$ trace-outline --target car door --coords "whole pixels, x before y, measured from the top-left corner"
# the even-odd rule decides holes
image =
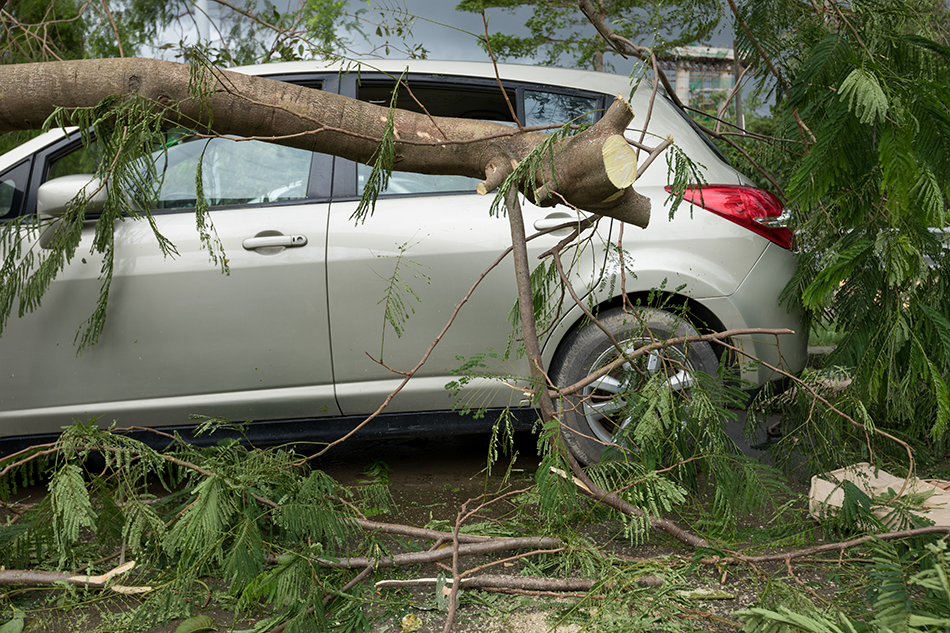
[[[148,221],[127,219],[115,226],[115,271],[109,295],[106,322],[98,343],[77,354],[76,333],[95,308],[102,282],[102,258],[91,254],[92,225],[85,227],[77,254],[50,286],[36,312],[11,320],[0,340],[0,427],[5,435],[55,433],[64,425],[96,415],[105,424],[162,426],[188,423],[190,415],[222,416],[236,421],[310,417],[339,414],[333,395],[326,299],[325,252],[331,158],[262,142],[196,138],[181,133],[167,135],[166,148],[153,154],[161,187],[153,216],[156,229],[175,246],[176,254],[165,256]],[[38,186],[67,174],[88,172],[94,149],[69,138],[35,155],[27,209],[35,208]],[[199,156],[203,164],[203,190],[210,207],[210,240],[220,242],[228,273],[214,263],[195,226],[196,169]]]
[[[371,217],[360,223],[351,218],[370,169],[337,159],[328,235],[327,266],[331,337],[338,403],[344,415],[371,413],[403,379],[401,372],[412,368],[441,333],[457,305],[476,281],[511,243],[508,217],[489,214],[492,196],[477,196],[473,179],[394,172]],[[508,383],[527,375],[527,365],[514,351],[518,345],[509,317],[518,297],[510,255],[486,275],[416,376],[394,399],[386,411],[448,410],[456,406],[477,408],[521,405],[524,394],[497,381],[476,380],[457,398],[444,386],[459,377],[453,372],[466,362],[476,362],[475,371],[508,377]],[[513,123],[512,114],[496,82],[456,78],[410,77],[398,100],[397,107],[418,110],[420,102],[432,116],[470,117]],[[592,117],[604,100],[599,96],[549,88],[539,90],[524,86],[508,88],[508,97],[528,124],[562,123],[578,115]],[[603,244],[595,239],[579,252],[570,253],[575,285],[583,296],[605,261]],[[542,209],[526,203],[523,210],[528,233],[578,219],[577,214],[563,207]],[[392,79],[364,75],[349,88],[361,99],[388,105],[393,87]],[[530,242],[532,261],[569,233],[562,230]]]

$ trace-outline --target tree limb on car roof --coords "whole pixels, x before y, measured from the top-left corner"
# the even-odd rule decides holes
[[[0,132],[40,128],[56,108],[94,108],[119,98],[142,97],[171,124],[212,131],[217,134],[262,138],[281,144],[338,156],[363,163],[371,163],[382,140],[386,137],[391,109],[327,92],[231,71],[197,68],[163,60],[127,58],[68,61],[0,66],[0,84],[20,87],[0,97]],[[634,115],[628,103],[618,97],[599,122],[575,135],[554,142],[537,169],[528,170],[529,176],[516,184],[540,206],[564,204],[645,227],[649,221],[650,201],[633,190],[637,155],[622,136]],[[539,145],[550,140],[550,134],[536,128],[515,128],[495,122],[437,117],[393,109],[394,169],[429,174],[450,174],[484,179],[478,191],[484,194],[497,188]]]

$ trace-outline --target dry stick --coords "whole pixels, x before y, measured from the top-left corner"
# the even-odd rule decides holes
[[[361,557],[352,557],[337,559],[313,558],[322,566],[332,568],[362,568],[369,565],[375,568],[386,568],[407,565],[426,564],[447,559],[453,556],[453,548],[443,548],[438,550],[403,553],[381,558]],[[561,547],[561,543],[558,539],[549,537],[513,537],[509,538],[494,538],[486,542],[459,544],[458,549],[458,556],[465,556],[485,554],[512,549],[549,549]]]
[[[93,588],[106,588],[113,577],[126,573],[134,567],[135,561],[129,561],[101,575],[96,576],[80,575],[64,572],[24,570],[0,570],[0,585],[51,586],[57,584],[64,583],[74,586]],[[151,591],[151,587],[126,587],[115,584],[111,586],[116,592],[128,594],[144,593]]]
[[[532,556],[543,554],[552,554],[566,551],[567,548],[561,547],[560,548],[543,550],[536,550],[493,561],[470,569],[460,574],[460,578],[464,579],[473,575],[485,569],[499,565],[506,564]]]
[[[639,178],[663,151],[669,146],[673,144],[672,136],[664,139],[654,148],[643,162],[637,166],[637,177]]]
[[[449,633],[454,622],[457,610],[457,602],[460,576],[458,565],[460,553],[460,548],[458,540],[460,528],[464,518],[468,516],[467,510],[468,500],[462,504],[457,515],[457,519],[453,529],[451,555],[452,553],[452,561],[451,572],[453,580],[451,589],[448,598],[448,605],[446,619],[443,628],[443,633]]]
[[[569,592],[588,592],[601,581],[590,579],[564,579],[540,577],[497,575],[487,574],[473,577],[461,579],[459,583],[463,588],[504,589],[513,589],[527,591]],[[430,586],[438,582],[438,578],[417,578],[405,580],[385,580],[375,583],[376,587]],[[649,575],[638,579],[634,582],[641,587],[662,587],[663,581],[655,576]],[[449,578],[446,583],[453,582]]]
[[[444,633],[449,633],[451,626],[454,621],[457,608],[457,597],[459,581],[464,574],[460,574],[458,569],[459,549],[459,534],[462,524],[469,518],[495,502],[526,492],[528,489],[512,490],[481,504],[471,512],[467,512],[468,503],[473,499],[465,501],[459,510],[452,535],[452,566],[451,571],[454,582],[448,599],[449,603],[446,621],[444,628]],[[487,496],[484,494],[473,500],[481,499]]]
[[[450,533],[404,525],[379,523],[363,519],[351,519],[354,523],[367,530],[412,537],[415,538],[437,541],[451,538],[452,534]],[[459,542],[468,543],[477,543],[490,541],[492,537],[476,535],[459,534],[458,538]]]
[[[782,553],[756,556],[748,556],[735,552],[730,552],[731,556],[727,557],[715,557],[700,559],[701,564],[727,564],[746,563],[751,564],[767,562],[784,562],[830,551],[839,552],[876,540],[892,540],[937,534],[950,535],[950,526],[928,526],[924,527],[862,536],[848,541],[826,544],[805,549]],[[837,558],[823,562],[838,562]]]
[[[327,605],[336,597],[347,591],[358,584],[364,579],[371,574],[375,569],[371,566],[366,566],[363,570],[347,583],[337,592],[334,594],[328,595],[324,597],[324,604]]]

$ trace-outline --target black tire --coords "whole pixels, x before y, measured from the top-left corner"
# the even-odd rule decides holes
[[[672,347],[639,357],[636,370],[628,363],[561,402],[561,430],[567,446],[582,464],[599,463],[608,443],[613,443],[618,431],[627,427],[632,420],[608,415],[622,407],[623,401],[615,397],[618,391],[636,387],[637,383],[660,371],[669,376],[672,386],[688,397],[688,389],[694,383],[693,373],[699,371],[716,377],[719,362],[710,344],[705,341]],[[550,376],[555,385],[562,388],[574,384],[621,355],[601,328],[591,323],[572,332],[562,343],[552,361]],[[665,311],[652,308],[639,308],[632,312],[617,308],[601,313],[599,320],[621,346],[636,349],[651,342],[698,334],[696,329],[685,319]]]

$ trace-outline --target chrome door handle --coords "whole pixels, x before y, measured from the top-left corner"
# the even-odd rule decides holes
[[[570,214],[561,211],[557,211],[537,220],[533,223],[533,227],[539,231],[547,230],[570,223],[577,225],[579,221],[577,214]],[[571,227],[564,227],[566,229]]]
[[[285,247],[300,247],[305,246],[308,242],[307,237],[303,235],[270,235],[266,236],[248,238],[243,241],[243,247],[247,250],[254,250],[262,248]]]

